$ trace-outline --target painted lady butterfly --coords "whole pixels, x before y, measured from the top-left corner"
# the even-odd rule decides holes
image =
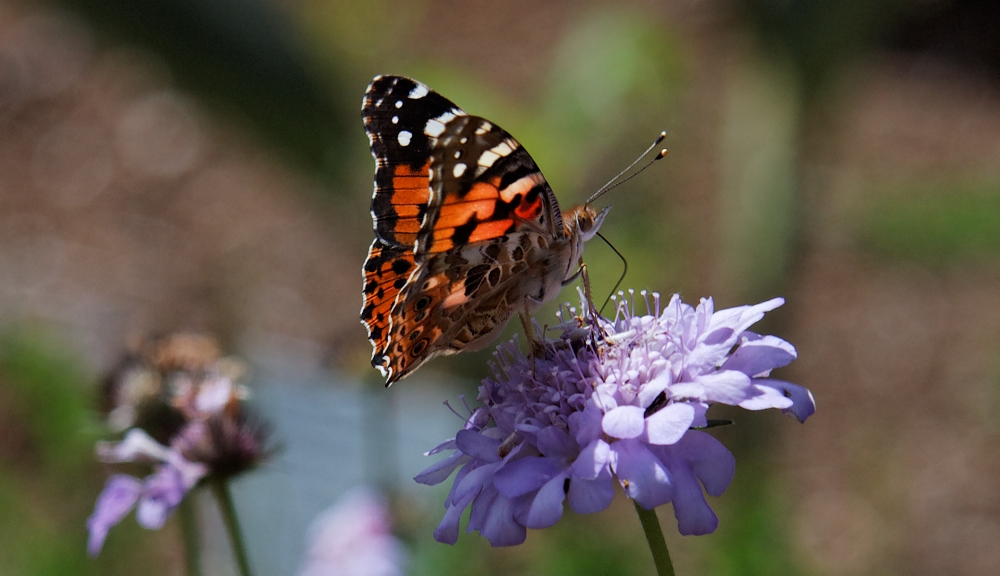
[[[484,348],[496,337],[514,313],[531,313],[558,294],[562,286],[577,276],[585,242],[596,234],[609,208],[598,212],[586,204],[562,213],[551,188],[528,153],[509,133],[483,118],[471,116],[423,84],[401,76],[376,76],[364,96],[362,116],[376,165],[374,192],[371,207],[376,237],[363,267],[364,301],[360,316],[373,346],[372,364],[387,378],[387,386],[404,377],[433,357]]]

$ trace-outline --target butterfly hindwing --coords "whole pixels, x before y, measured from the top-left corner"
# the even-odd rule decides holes
[[[378,365],[388,343],[390,320],[393,306],[399,293],[416,267],[411,248],[387,245],[377,238],[371,245],[363,270],[364,280],[363,288],[364,302],[361,314],[361,319],[366,328],[374,350],[373,365]]]

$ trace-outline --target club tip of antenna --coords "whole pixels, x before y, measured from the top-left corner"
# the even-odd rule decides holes
[[[661,142],[665,139],[667,135],[667,131],[662,131],[659,135],[656,140],[656,144],[660,143]]]
[[[666,149],[662,149],[654,160],[658,160],[663,158],[667,156],[668,154],[668,150]]]

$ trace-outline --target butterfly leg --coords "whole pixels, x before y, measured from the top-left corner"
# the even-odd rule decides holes
[[[595,306],[593,301],[588,271],[586,264],[581,262],[577,273],[581,278],[584,290],[585,299],[587,304],[589,316],[594,319],[599,314]]]

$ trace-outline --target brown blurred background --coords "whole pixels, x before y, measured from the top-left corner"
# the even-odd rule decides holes
[[[366,84],[378,72],[414,75],[470,112],[499,122],[530,150],[565,206],[580,202],[666,128],[670,157],[606,198],[614,207],[603,231],[630,262],[625,287],[680,293],[690,302],[712,294],[721,308],[783,294],[788,304],[772,314],[764,328],[796,344],[801,358],[779,376],[811,388],[819,410],[804,426],[775,414],[730,414],[738,423],[717,433],[739,459],[735,483],[714,505],[721,521],[718,533],[698,539],[667,535],[680,574],[987,574],[1000,570],[1000,426],[993,421],[1000,395],[1000,7],[983,1],[744,0],[585,2],[194,0],[24,2],[0,0],[0,566],[2,574],[93,573],[182,573],[176,526],[154,534],[124,526],[98,561],[84,558],[84,524],[105,474],[92,460],[94,384],[136,332],[209,331],[258,368],[261,411],[277,419],[282,443],[303,462],[330,461],[309,481],[330,498],[349,482],[323,476],[345,464],[397,495],[400,530],[412,548],[411,574],[651,574],[637,523],[622,502],[596,517],[568,517],[513,551],[490,551],[474,533],[451,549],[430,541],[443,494],[404,481],[428,463],[405,464],[411,447],[368,444],[354,464],[316,439],[365,431],[390,443],[409,426],[434,431],[422,451],[457,427],[439,401],[473,389],[485,372],[486,353],[438,360],[387,392],[378,387],[360,323],[360,267],[370,240],[371,161],[358,110]],[[622,268],[610,249],[593,243],[586,253],[597,293],[607,294]],[[316,405],[315,395],[365,411],[361,423],[290,406]],[[287,537],[286,560],[271,562],[257,550],[262,575],[294,569],[298,538]],[[316,420],[305,438],[281,426],[282,418]],[[261,543],[294,525],[247,529]],[[292,458],[276,465],[285,475],[299,475]],[[248,487],[242,503],[252,509],[259,494]],[[659,515],[669,533],[674,519],[666,506]]]

